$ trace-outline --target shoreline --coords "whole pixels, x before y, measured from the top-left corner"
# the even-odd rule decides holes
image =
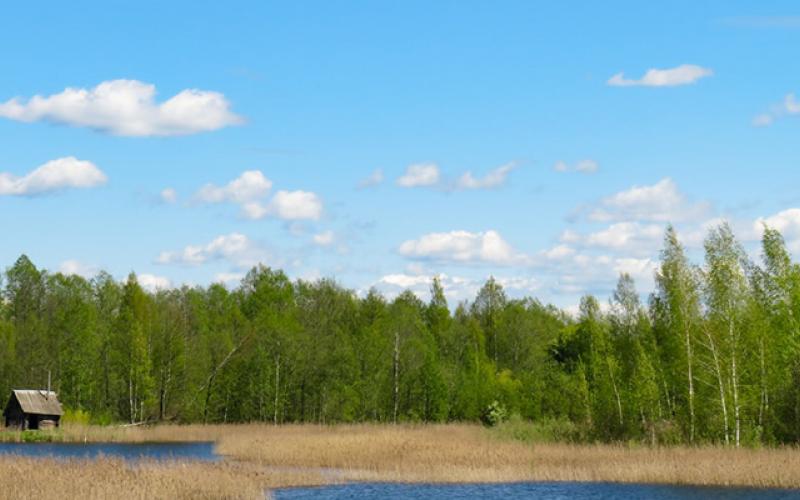
[[[215,441],[219,462],[140,462],[134,467],[120,459],[62,461],[55,459],[0,457],[0,478],[41,477],[62,496],[147,498],[258,498],[264,491],[293,487],[310,487],[349,483],[454,484],[533,483],[599,483],[800,490],[800,450],[794,448],[736,449],[711,446],[650,448],[643,446],[522,442],[503,438],[491,429],[465,424],[429,425],[389,425],[369,424],[333,426],[244,424],[240,425],[168,425],[134,428],[67,426],[53,437],[67,443],[97,442],[130,443]],[[1,491],[13,491],[17,497],[48,497],[37,482],[0,479]]]

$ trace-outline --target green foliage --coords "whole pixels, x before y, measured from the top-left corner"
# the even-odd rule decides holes
[[[497,437],[501,439],[519,441],[527,444],[546,443],[574,443],[585,442],[587,439],[584,428],[568,419],[546,419],[539,421],[527,421],[517,414],[512,414],[508,419],[495,427],[492,432]]]
[[[88,411],[83,410],[79,409],[66,409],[61,419],[62,423],[70,424],[89,425],[93,420],[91,416]]]
[[[781,233],[765,227],[760,264],[751,261],[726,224],[709,231],[702,268],[691,264],[673,228],[667,227],[653,294],[644,306],[631,276],[622,274],[606,309],[591,295],[581,299],[578,318],[531,298],[509,299],[498,281],[490,277],[472,302],[458,303],[451,312],[441,281],[434,279],[428,304],[408,291],[389,301],[373,289],[362,298],[331,280],[292,281],[281,271],[257,265],[234,290],[218,284],[150,293],[141,287],[133,273],[121,284],[104,272],[91,280],[40,270],[23,255],[0,278],[0,391],[7,395],[12,388],[46,388],[48,376],[66,409],[64,423],[96,423],[164,421],[193,422],[484,422],[499,437],[532,442],[612,441],[642,445],[723,443],[742,446],[800,443],[800,266],[793,262]],[[7,433],[1,439],[57,440],[58,433]]]
[[[481,422],[487,427],[494,427],[505,421],[508,416],[507,410],[497,401],[493,401],[490,405],[485,408],[481,414]]]

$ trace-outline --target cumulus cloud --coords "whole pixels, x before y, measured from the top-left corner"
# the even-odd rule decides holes
[[[235,272],[224,272],[222,273],[217,273],[214,278],[214,283],[221,283],[227,286],[234,286],[238,284],[245,277],[245,273]]]
[[[404,175],[397,179],[397,185],[407,188],[432,186],[437,184],[440,179],[440,171],[438,165],[431,163],[422,163],[408,166]]]
[[[249,219],[260,219],[271,216],[290,221],[307,220],[318,220],[323,212],[323,202],[315,193],[301,190],[293,191],[280,190],[268,201],[267,196],[274,184],[260,170],[244,171],[238,178],[223,186],[208,184],[201,188],[195,195],[195,199],[202,203],[233,203],[239,205],[243,216]]]
[[[113,80],[101,83],[92,89],[67,88],[60,93],[47,96],[37,95],[28,99],[14,98],[0,104],[0,117],[25,122],[43,121],[79,127],[85,127],[119,136],[176,136],[216,130],[228,126],[243,123],[242,118],[232,112],[229,103],[222,93],[193,89],[187,89],[160,103],[155,102],[156,90],[154,85],[134,80]]]
[[[172,283],[168,278],[161,276],[150,274],[139,274],[137,278],[138,283],[145,289],[151,292],[156,292],[162,290],[166,290],[172,287]]]
[[[758,115],[753,119],[753,125],[761,127],[770,125],[777,119],[789,115],[800,114],[800,101],[798,101],[794,93],[788,93],[785,97],[782,103],[772,106],[769,111]]]
[[[453,304],[461,301],[474,299],[482,283],[477,280],[458,276],[450,276],[446,274],[430,275],[413,275],[401,273],[384,275],[376,282],[372,286],[381,292],[391,300],[403,291],[410,290],[422,300],[426,301],[430,299],[430,289],[434,278],[438,277],[447,299]]]
[[[466,300],[473,300],[481,287],[489,279],[489,275],[479,279],[460,276],[452,276],[445,274],[415,274],[395,273],[385,275],[372,285],[391,299],[395,297],[401,292],[407,290],[412,291],[422,300],[426,301],[430,299],[430,289],[434,279],[438,277],[446,297],[451,304]],[[506,291],[510,291],[514,295],[529,295],[540,288],[540,283],[535,278],[518,276],[512,277],[500,276],[494,278]]]
[[[234,232],[229,234],[216,237],[210,242],[204,245],[189,245],[179,251],[166,251],[159,254],[155,261],[159,264],[175,264],[197,266],[213,260],[223,260],[229,262],[239,269],[249,268],[265,261],[269,260],[269,256],[265,250],[253,241],[243,234]]]
[[[244,171],[241,175],[224,186],[217,186],[210,183],[205,185],[197,192],[196,197],[198,200],[206,203],[219,203],[223,202],[244,203],[259,199],[267,195],[273,186],[272,181],[265,177],[261,171],[256,170]]]
[[[483,178],[475,178],[470,170],[466,172],[456,181],[456,189],[462,190],[489,189],[502,186],[506,182],[508,175],[517,165],[513,163],[508,163],[488,172]]]
[[[606,83],[611,86],[637,86],[660,87],[676,86],[692,84],[703,78],[713,75],[713,71],[711,69],[689,64],[684,64],[674,68],[664,69],[649,69],[640,79],[627,79],[622,72],[613,75]]]
[[[431,233],[414,240],[408,240],[400,245],[399,252],[403,256],[411,258],[464,263],[489,263],[502,265],[521,264],[525,262],[526,256],[517,252],[494,230],[476,233],[460,230],[442,233]]]
[[[660,224],[644,224],[636,222],[622,222],[615,223],[604,229],[589,234],[582,238],[581,242],[588,247],[623,251],[631,253],[651,253],[658,250],[661,244],[665,230],[665,226]]]
[[[576,250],[568,245],[564,244],[560,244],[548,249],[541,251],[538,255],[547,261],[562,260],[574,256],[576,252]]]
[[[588,217],[592,222],[632,221],[678,222],[685,220],[695,220],[705,215],[710,210],[709,203],[692,203],[679,191],[677,185],[669,178],[665,178],[655,184],[647,186],[634,186],[628,190],[622,191],[604,199],[598,205],[590,210]]]
[[[77,260],[66,260],[61,263],[59,267],[59,272],[65,275],[77,275],[87,279],[94,277],[98,273],[99,269],[97,267],[85,264]]]
[[[267,208],[267,213],[278,217],[285,220],[317,220],[322,216],[323,206],[321,199],[313,192],[299,191],[278,191],[270,202]]]
[[[8,173],[0,173],[0,195],[25,196],[34,196],[69,189],[76,189],[96,187],[107,183],[107,177],[99,168],[89,161],[83,161],[73,157],[65,157],[50,161],[21,177]]]
[[[558,261],[548,263],[548,272],[550,277],[549,288],[553,294],[565,296],[578,296],[586,294],[608,295],[613,289],[621,273],[628,273],[633,277],[640,291],[652,290],[654,283],[653,274],[658,265],[657,260],[651,257],[637,258],[625,256],[615,256],[603,254],[597,255],[582,253],[576,253]]]
[[[800,251],[800,208],[790,208],[777,213],[770,216],[757,218],[753,225],[753,235],[758,238],[762,237],[765,226],[779,231],[785,239],[789,248],[794,252]]]
[[[377,186],[383,183],[384,179],[384,174],[382,169],[376,169],[366,178],[360,181],[358,185],[358,189],[364,189]]]
[[[570,165],[563,161],[559,161],[554,165],[553,169],[558,172],[576,172],[586,174],[591,174],[597,172],[600,167],[596,161],[589,159],[579,161],[573,165]]]

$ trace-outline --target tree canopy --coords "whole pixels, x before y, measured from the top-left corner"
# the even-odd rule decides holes
[[[186,422],[319,422],[478,421],[490,407],[534,421],[569,420],[587,439],[682,443],[719,442],[736,446],[759,443],[797,443],[800,437],[800,266],[793,263],[780,232],[765,228],[760,263],[751,261],[726,224],[711,230],[706,240],[704,265],[692,265],[672,226],[667,229],[653,291],[644,302],[630,275],[622,274],[606,308],[590,295],[583,298],[577,318],[533,298],[509,298],[498,281],[490,277],[472,302],[449,304],[440,280],[433,279],[428,304],[409,291],[389,300],[373,289],[362,297],[330,280],[292,281],[281,271],[257,265],[233,290],[219,284],[148,292],[133,273],[120,283],[104,272],[91,279],[40,270],[23,255],[3,274],[0,305],[0,391],[42,387],[51,372],[53,386],[67,408],[86,411],[95,422],[168,420]]]

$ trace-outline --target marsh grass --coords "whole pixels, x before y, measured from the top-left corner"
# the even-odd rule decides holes
[[[611,482],[764,487],[769,488],[800,488],[800,451],[794,448],[754,449],[663,447],[612,445],[587,445],[547,442],[555,434],[552,428],[530,428],[521,424],[493,430],[474,425],[342,425],[338,426],[246,424],[242,425],[119,427],[64,426],[57,435],[60,441],[89,442],[216,441],[216,451],[226,458],[221,463],[148,464],[132,467],[116,461],[69,462],[0,458],[0,488],[13,477],[45,477],[50,486],[64,482],[68,496],[94,497],[149,498],[248,498],[268,488],[298,485],[316,485],[339,481],[470,482],[547,481],[607,481]],[[39,492],[25,482],[17,490],[19,498],[37,497]],[[556,423],[557,433],[571,431]]]
[[[209,464],[178,462],[146,462],[134,464],[115,459],[83,460],[67,460],[37,459],[18,457],[2,457],[0,463],[0,495],[4,498],[35,499],[59,499],[70,498],[93,499],[181,499],[264,498],[265,488],[283,488],[304,485],[325,485],[331,481],[315,473],[287,472],[271,472],[252,465],[236,463]]]

